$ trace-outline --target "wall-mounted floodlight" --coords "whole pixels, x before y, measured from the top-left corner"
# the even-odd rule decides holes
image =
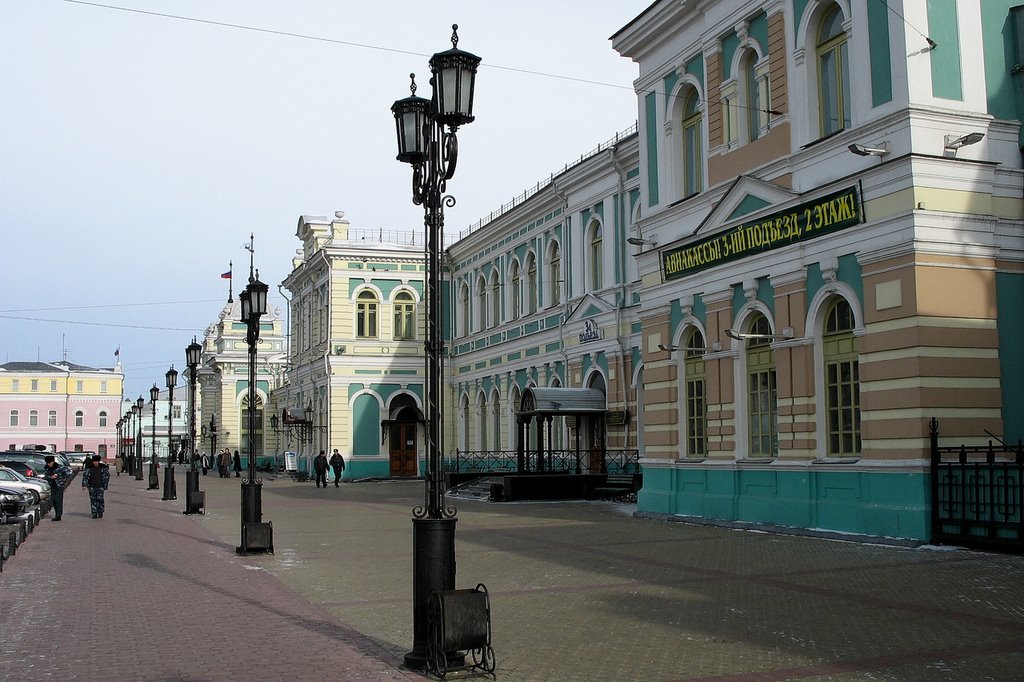
[[[699,352],[703,353],[708,352],[717,352],[722,350],[721,343],[716,341],[712,343],[712,347],[692,347],[658,344],[659,350],[670,353],[678,351],[691,352],[695,353]]]
[[[890,152],[889,145],[887,142],[883,142],[875,146],[869,146],[858,144],[850,144],[848,147],[849,151],[859,156],[871,156],[882,157],[887,156]]]
[[[764,340],[775,341],[792,339],[794,335],[793,329],[788,327],[783,329],[782,334],[762,334],[738,332],[732,329],[726,329],[725,334],[730,338],[741,341],[756,340]]]
[[[944,139],[944,156],[951,157],[955,157],[957,152],[961,147],[968,146],[978,143],[985,137],[984,133],[974,132],[961,136],[954,134],[947,134]]]
[[[637,237],[630,237],[626,239],[628,243],[635,246],[656,246],[656,240],[652,238],[648,239]]]

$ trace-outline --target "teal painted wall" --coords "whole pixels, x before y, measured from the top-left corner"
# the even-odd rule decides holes
[[[645,98],[645,124],[647,159],[648,189],[648,206],[656,206],[659,202],[659,191],[657,137],[658,135],[656,93],[648,93]],[[572,295],[571,290],[568,295]]]
[[[756,196],[748,194],[741,201],[726,220],[731,221],[742,216],[756,211],[770,205],[770,202]]]
[[[1003,440],[1013,444],[1024,437],[1024,395],[1019,388],[1024,384],[1024,356],[1019,350],[1024,347],[1024,318],[1021,314],[1021,307],[1024,300],[1024,274],[1006,273],[997,273],[996,280],[999,352],[1003,414]]]
[[[721,41],[722,45],[722,80],[725,81],[732,77],[731,69],[735,54],[739,46],[739,38],[735,32],[731,32],[724,36]]]
[[[929,477],[923,473],[896,473],[860,471],[841,472],[804,469],[793,471],[754,469],[648,468],[644,469],[643,487],[638,496],[638,511],[661,514],[691,516],[730,521],[738,521],[927,541],[930,536]]]
[[[962,75],[960,62],[961,58],[956,0],[927,0],[928,29],[929,37],[937,43],[938,47],[930,52],[932,83],[932,90],[935,97],[963,101]]]
[[[767,15],[763,12],[761,12],[749,19],[748,34],[760,47],[762,56],[768,53],[768,47],[769,43],[768,38],[768,22]]]
[[[375,396],[364,394],[357,397],[353,406],[353,456],[368,455],[376,456],[380,454],[380,407]]]
[[[1021,57],[1016,54],[1015,41],[1015,33],[1009,13],[1010,8],[1024,3],[1019,0],[986,0],[981,4],[982,30],[986,83],[988,102],[988,113],[999,118],[1008,120],[1024,118],[1024,94],[1021,89],[1021,75],[1013,76],[1009,72]],[[1014,86],[1014,78],[1018,78],[1018,86]]]
[[[794,16],[794,26],[799,27],[801,23],[804,13],[808,4],[809,0],[793,0]]]
[[[892,72],[889,25],[889,12],[885,3],[877,2],[869,2],[867,6],[868,20],[868,37],[870,53],[872,97],[872,104],[876,107],[892,100]]]
[[[693,76],[699,81],[702,92],[705,88],[703,52],[698,54],[685,63],[685,72]]]

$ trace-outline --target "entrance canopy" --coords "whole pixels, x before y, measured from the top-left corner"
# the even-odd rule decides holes
[[[602,415],[606,413],[606,397],[600,390],[584,388],[543,387],[527,387],[522,394],[519,415],[521,417],[560,415]]]

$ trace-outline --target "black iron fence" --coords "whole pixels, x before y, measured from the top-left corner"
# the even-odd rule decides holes
[[[517,451],[464,451],[456,450],[454,455],[445,459],[444,468],[445,473],[496,473],[517,471],[518,455]],[[586,468],[590,454],[573,450],[554,450],[544,453],[544,471],[550,473],[573,473]],[[605,467],[608,474],[632,474],[641,473],[639,462],[639,451],[635,449],[624,449],[620,450],[608,450],[605,455]],[[537,453],[529,453],[525,460],[526,470],[531,471],[538,471]]]
[[[1024,550],[1024,512],[1022,506],[1024,495],[1024,443],[994,445],[990,440],[986,446],[970,446],[938,447],[938,422],[934,418],[930,421],[931,453],[932,541],[938,543],[996,548],[1020,552]]]

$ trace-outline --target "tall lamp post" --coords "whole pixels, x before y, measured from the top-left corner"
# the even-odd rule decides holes
[[[256,403],[257,399],[256,386],[257,347],[260,331],[260,318],[267,313],[267,299],[269,287],[260,281],[251,259],[249,280],[245,289],[239,295],[241,310],[241,321],[247,325],[246,341],[248,350],[247,442],[248,460],[247,478],[243,479],[241,486],[241,543],[236,549],[237,553],[243,555],[255,553],[273,552],[273,535],[271,522],[262,522],[262,482],[256,475]],[[249,250],[252,258],[253,251],[251,234]]]
[[[218,457],[217,446],[217,427],[216,416],[215,414],[211,414],[209,425],[209,433],[211,444],[211,465],[215,467],[216,463],[212,461]]]
[[[185,348],[186,362],[188,370],[189,384],[189,412],[188,416],[190,443],[190,466],[186,474],[186,505],[184,513],[189,514],[200,513],[204,505],[205,494],[199,490],[199,480],[198,459],[195,446],[196,438],[196,427],[195,423],[196,409],[196,376],[197,368],[201,358],[202,348],[194,336],[192,343]]]
[[[442,465],[443,460],[441,385],[443,358],[441,322],[441,243],[443,238],[444,206],[454,206],[454,198],[445,194],[447,181],[454,176],[457,160],[457,129],[475,120],[472,111],[476,71],[481,59],[458,48],[457,25],[453,25],[452,49],[434,54],[430,59],[432,95],[430,100],[416,96],[415,75],[411,74],[411,96],[395,102],[391,108],[396,122],[398,142],[398,161],[411,164],[413,171],[413,203],[423,206],[426,237],[426,398],[427,468],[425,486],[425,506],[413,509],[414,613],[413,650],[405,655],[405,664],[417,669],[426,668],[428,631],[428,599],[432,592],[455,589],[455,508],[445,506]]]
[[[133,451],[132,455],[136,462],[135,469],[135,480],[143,481],[142,464],[142,450],[141,446],[142,432],[141,422],[144,400],[141,394],[132,406],[131,411],[134,418],[134,424],[132,430],[132,445]],[[138,435],[136,438],[136,431]]]
[[[173,404],[174,388],[177,381],[178,373],[172,365],[165,374],[166,384],[168,391],[168,413],[167,417],[168,423],[167,431],[168,437],[168,451],[167,464],[164,474],[162,501],[176,500],[176,487],[174,477],[174,461],[175,453],[172,448],[173,426]]]
[[[156,432],[156,412],[159,390],[155,384],[150,388],[152,425],[151,426],[151,453],[149,469],[148,485],[147,490],[153,490],[159,488],[159,480],[157,459]]]

